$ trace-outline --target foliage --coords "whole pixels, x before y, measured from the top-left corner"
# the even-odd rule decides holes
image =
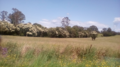
[[[120,32],[116,32],[117,35],[120,35]]]
[[[25,16],[22,12],[15,8],[12,8],[13,12],[14,13],[9,14],[9,16],[8,17],[10,22],[16,26],[17,24],[18,26],[18,24],[23,22],[24,19],[25,21]]]
[[[93,25],[89,27],[88,30],[90,31],[94,31],[98,32],[98,30],[97,26]]]
[[[61,22],[63,27],[64,27],[64,28],[70,24],[70,19],[68,17],[64,17]]]
[[[0,33],[2,34],[6,34],[13,35],[15,32],[15,26],[13,24],[9,23],[6,21],[0,21]]]
[[[98,34],[96,31],[91,31],[90,35],[93,41],[94,40],[95,40]]]
[[[55,28],[49,28],[48,32],[48,36],[51,37],[57,37],[58,35],[58,33]]]
[[[40,24],[36,23],[32,24],[35,25],[41,28],[46,28]]]
[[[80,38],[86,37],[90,37],[90,33],[87,31],[82,31],[78,33]]]
[[[56,27],[56,29],[58,32],[58,37],[69,37],[69,32],[65,29],[60,27]]]
[[[42,27],[40,27],[37,25],[33,25],[30,23],[25,24],[21,23],[17,25],[16,26],[16,27],[12,24],[6,21],[0,21],[0,32],[1,34],[14,35],[26,36],[30,36],[28,35],[33,36],[47,36],[47,29]]]
[[[52,37],[57,37],[62,38],[69,37],[69,32],[65,30],[66,29],[59,27],[55,27],[57,28],[49,28],[48,33],[49,36]]]
[[[21,11],[16,8],[12,8],[12,11],[14,11],[7,16],[7,11],[3,11],[0,13],[0,17],[2,21],[0,21],[0,34],[9,35],[14,35],[27,36],[42,37],[55,37],[64,38],[69,37],[73,38],[84,37],[84,38],[92,36],[93,38],[94,36],[94,40],[97,36],[98,35],[91,35],[92,30],[93,31],[97,31],[95,32],[99,33],[97,26],[93,25],[89,27],[84,27],[76,25],[72,26],[73,27],[69,26],[70,22],[70,21],[69,17],[64,17],[61,22],[62,26],[63,27],[47,28],[45,27],[40,24],[37,23],[31,24],[31,22],[26,23],[22,23],[25,22],[22,20],[25,20],[25,16]],[[112,36],[120,33],[118,31],[118,33],[114,31],[111,30],[111,28],[104,28],[102,32],[100,32],[104,35],[102,36]],[[6,21],[5,22],[6,18],[9,22],[10,20],[10,23]]]
[[[116,32],[111,30],[111,28],[102,28],[104,29],[100,32],[104,35],[102,36],[112,36],[116,35]]]
[[[74,27],[66,26],[65,30],[66,29],[69,33],[71,38],[72,37],[81,37],[79,36],[84,37],[89,37],[88,31],[85,31],[83,27],[76,25],[72,26]],[[81,31],[83,34],[83,35],[80,33]]]
[[[76,25],[72,27],[70,26],[66,26],[65,28],[61,27],[51,28],[47,28],[39,24],[35,23],[36,24],[26,23],[27,24],[21,23],[15,26],[12,24],[6,21],[0,21],[0,32],[1,34],[14,35],[26,36],[30,36],[45,37],[45,36],[52,37],[60,37],[58,38],[67,37],[77,38],[80,37],[90,37],[90,33],[93,31],[89,29],[91,28],[87,28],[80,26]],[[103,36],[110,36],[118,34],[110,29],[112,28],[104,28],[102,32]]]
[[[33,25],[38,31],[37,32],[37,36],[48,36],[48,29],[40,24],[36,23],[33,24]]]

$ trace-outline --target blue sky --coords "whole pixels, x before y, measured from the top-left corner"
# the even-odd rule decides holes
[[[61,26],[61,22],[62,18],[68,16],[71,21],[70,22],[70,26],[77,25],[81,26],[88,27],[92,25],[96,25],[99,29],[100,30],[105,27],[111,27],[113,30],[118,31],[120,32],[120,0],[0,0],[0,11],[4,11],[2,10],[8,11],[8,13],[12,13],[12,8],[16,8],[21,11],[22,11],[23,15],[24,13],[26,18],[25,23],[29,22],[34,23],[38,23],[44,26],[48,27],[52,27]]]

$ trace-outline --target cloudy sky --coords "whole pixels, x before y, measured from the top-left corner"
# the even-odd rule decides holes
[[[71,20],[70,22],[70,26],[77,25],[85,27],[88,27],[92,25],[96,25],[99,29],[100,31],[102,28],[106,28],[110,27],[113,29],[111,30],[119,31],[120,33],[120,0],[0,0],[0,12],[4,10],[7,11],[9,12],[7,13],[12,13],[12,8],[16,8],[21,11],[22,11],[23,15],[24,13],[26,17],[25,23],[29,22],[34,23],[38,23],[44,26],[49,28],[50,27],[54,27],[63,25],[61,23],[62,18],[67,16]]]

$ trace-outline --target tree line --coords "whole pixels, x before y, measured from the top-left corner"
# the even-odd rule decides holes
[[[25,22],[22,20],[25,20],[25,15],[20,11],[16,8],[12,8],[12,13],[8,14],[8,12],[7,11],[3,11],[0,13],[0,17],[2,21],[6,21],[4,20],[11,21],[9,22],[15,25],[15,26],[20,23],[21,23]]]
[[[69,37],[80,37],[82,34],[82,37],[90,37],[89,33],[92,31],[96,31],[98,33],[102,33],[104,37],[105,36],[113,36],[117,34],[119,34],[119,33],[114,31],[110,28],[103,28],[102,31],[99,31],[97,27],[98,26],[93,25],[89,27],[84,27],[76,25],[72,26],[73,27],[69,26],[70,22],[70,21],[69,17],[64,17],[61,22],[62,26],[61,27],[57,27],[53,29],[54,28],[49,28],[47,33],[44,35],[49,36],[53,36],[54,38],[54,36],[56,33],[56,31],[60,33],[58,37],[62,37],[64,32],[60,32],[63,31],[67,31],[69,33]],[[6,21],[7,20],[8,21],[15,26],[15,27],[21,23],[24,23],[25,17],[25,16],[21,11],[16,8],[12,8],[12,13],[8,14],[8,12],[6,11],[1,11],[0,16],[1,21]],[[33,25],[37,24],[39,27],[45,28],[45,27],[39,24],[35,23]],[[55,34],[53,34],[54,32]]]

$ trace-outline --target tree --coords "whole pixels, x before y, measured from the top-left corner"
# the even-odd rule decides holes
[[[45,27],[40,24],[36,23],[32,24],[35,25],[36,25],[41,28],[43,28]]]
[[[96,31],[92,31],[90,35],[93,41],[94,40],[95,40],[97,36],[98,35]]]
[[[111,28],[109,28],[108,27],[107,32],[111,33],[109,32],[112,32]]]
[[[102,36],[112,36],[116,35],[116,32],[114,30],[113,32],[111,28],[103,28],[102,32],[100,32],[104,35]]]
[[[72,27],[78,31],[83,31],[85,29],[81,26],[75,25]]]
[[[79,32],[79,26],[75,25],[73,27],[71,27],[77,31],[75,32]]]
[[[78,32],[81,31],[81,30],[80,26],[76,25],[75,25],[71,28],[75,31],[71,33],[74,33],[74,36],[77,37],[79,36]]]
[[[0,17],[2,21],[6,21],[4,20],[7,19],[7,13],[9,12],[5,11],[3,11],[0,13]]]
[[[65,28],[65,27],[69,25],[70,21],[71,20],[67,17],[64,17],[61,22],[63,27]]]
[[[89,27],[90,31],[94,31],[99,32],[97,26],[93,25]]]
[[[107,31],[107,28],[103,28],[103,31]]]
[[[79,31],[83,31],[85,29],[81,26],[79,26]]]
[[[9,16],[8,17],[10,22],[16,26],[16,25],[25,21],[22,20],[25,20],[25,16],[22,12],[15,8],[12,8],[13,12],[14,13],[9,14]]]

